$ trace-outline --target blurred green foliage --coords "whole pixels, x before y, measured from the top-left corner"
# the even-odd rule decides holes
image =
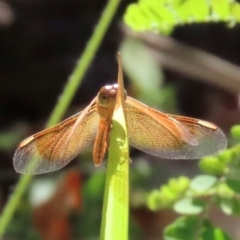
[[[42,239],[34,227],[32,219],[32,208],[30,204],[28,194],[25,194],[22,199],[18,206],[18,209],[15,214],[13,220],[9,225],[5,234],[6,237],[7,235],[7,238],[16,239],[20,239],[19,236],[21,236],[26,240],[30,240],[34,239],[38,240]]]
[[[172,112],[176,112],[175,92],[173,87],[164,84],[164,78],[162,70],[157,60],[153,58],[148,49],[144,44],[139,41],[135,39],[129,38],[125,38],[122,42],[120,46],[120,51],[122,56],[122,60],[125,73],[126,73],[131,84],[130,91],[131,89],[135,96],[137,96],[137,99],[150,106],[154,108],[159,108],[165,111]]]
[[[240,153],[239,144],[227,150],[220,155],[213,157],[206,157],[200,160],[199,166],[203,174],[199,175],[192,179],[181,177],[174,179],[170,179],[167,184],[163,185],[160,189],[155,189],[150,192],[148,196],[148,206],[151,210],[174,209],[177,213],[185,216],[178,218],[175,222],[165,229],[165,239],[193,239],[187,235],[192,233],[198,237],[194,239],[231,239],[222,230],[214,227],[209,220],[209,212],[212,206],[218,206],[222,212],[228,215],[240,216]],[[231,129],[232,137],[239,139],[240,135],[239,126],[235,126]],[[215,236],[212,238],[208,238],[209,235]]]
[[[22,134],[18,132],[17,133],[14,129],[14,131],[6,133],[0,133],[0,150],[5,150],[7,151],[11,149],[17,145],[21,139],[22,138]]]
[[[129,5],[124,16],[124,21],[132,30],[137,31],[153,31],[159,33],[166,34],[170,34],[174,28],[179,25],[189,24],[193,23],[210,22],[220,22],[218,21],[226,22],[229,26],[233,26],[240,21],[240,5],[237,1],[221,0],[210,0],[208,1],[202,0],[139,0],[138,3],[134,3]]]
[[[191,240],[195,239],[208,240],[230,240],[231,238],[219,228],[215,227],[207,220],[203,220],[203,221],[199,218],[195,216],[185,216],[177,219],[174,223],[170,225],[165,229],[164,238],[166,240]],[[200,236],[196,236],[196,229],[199,229],[199,226],[203,226],[201,230],[199,230]]]

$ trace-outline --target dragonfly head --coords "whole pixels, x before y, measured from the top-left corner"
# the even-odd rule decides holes
[[[117,94],[118,84],[115,84],[111,85],[107,85],[101,88],[98,94],[97,100],[99,105],[102,107],[113,108],[115,107],[116,100]],[[124,100],[126,99],[127,95],[126,91],[124,89]]]

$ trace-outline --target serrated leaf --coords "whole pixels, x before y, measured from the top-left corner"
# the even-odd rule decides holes
[[[198,214],[202,212],[206,204],[202,201],[198,199],[186,198],[184,198],[174,204],[174,209],[177,213],[182,214],[191,214],[193,215]]]
[[[192,189],[198,192],[204,192],[213,187],[216,182],[217,182],[217,178],[215,176],[207,175],[200,175],[196,177],[191,181],[190,186]]]
[[[240,6],[238,2],[227,0],[213,0],[209,1],[197,0],[175,0],[169,1],[145,0],[141,0],[136,4],[130,4],[127,9],[126,13],[124,15],[124,20],[126,24],[136,31],[152,31],[165,34],[170,34],[176,25],[181,25],[195,22],[193,23],[224,21],[230,26],[240,21],[239,13],[240,11]]]

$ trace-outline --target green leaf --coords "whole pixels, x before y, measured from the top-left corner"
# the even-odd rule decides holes
[[[153,190],[149,195],[147,199],[147,203],[149,208],[152,210],[158,210],[171,207],[174,203],[182,197],[188,189],[190,180],[186,177],[180,177],[178,178],[173,178],[169,180],[169,182],[161,187],[160,190]]]
[[[239,3],[235,2],[233,2],[230,7],[230,11],[232,15],[233,15],[237,22],[239,22],[240,20],[240,7]]]
[[[226,180],[226,184],[234,191],[239,194],[240,194],[240,182],[239,180],[227,178]]]
[[[233,198],[235,193],[226,183],[227,182],[222,182],[218,184],[217,189],[217,195],[221,197]]]
[[[168,185],[164,185],[161,187],[161,191],[160,191],[163,196],[167,199],[171,201],[177,198],[178,196],[177,192],[173,191]]]
[[[201,240],[231,240],[231,239],[224,231],[219,228],[213,226],[208,220],[204,220],[203,225],[203,231],[201,235]]]
[[[228,215],[235,215],[240,216],[240,203],[239,199],[223,197],[219,197],[217,200],[217,202],[223,212]]]
[[[217,178],[213,176],[207,175],[200,175],[196,177],[191,181],[190,187],[195,191],[200,192],[204,192],[208,190],[209,189],[214,186],[217,181]]]
[[[186,198],[182,199],[176,203],[175,202],[174,209],[175,211],[180,214],[198,214],[202,212],[206,204],[201,200],[199,199]]]
[[[231,135],[235,138],[239,140],[240,138],[240,125],[237,125],[233,126],[230,130]],[[240,15],[240,12],[239,13]]]
[[[223,20],[228,20],[230,16],[230,6],[229,1],[225,0],[211,0],[212,9],[212,13],[216,14],[217,18]]]
[[[166,203],[166,202],[162,197],[159,191],[157,190],[153,190],[148,196],[147,200],[147,204],[150,210],[154,211],[160,208],[165,207]]]
[[[188,178],[184,176],[180,176],[179,178],[171,178],[168,183],[169,188],[173,191],[177,193],[179,197],[181,196],[188,190],[190,182],[189,178]]]
[[[129,5],[126,11],[126,13],[123,18],[124,22],[130,27],[134,30],[137,31],[146,31],[148,28],[148,21],[147,17],[142,14],[141,10],[137,4],[133,4]]]
[[[226,171],[229,163],[233,160],[235,152],[234,154],[234,151],[231,149],[227,149],[225,150],[217,157],[220,163],[220,165],[222,164],[223,166],[221,167],[225,167],[224,171]]]
[[[205,22],[207,19],[208,14],[209,16],[209,7],[206,1],[199,0],[195,0],[193,1],[187,1],[188,9],[190,13],[190,16],[196,20],[196,21],[201,22]],[[196,6],[198,6],[197,8],[196,10]]]
[[[152,211],[161,209],[168,208],[178,199],[177,197],[178,195],[170,190],[167,186],[164,185],[161,189],[160,191],[156,190],[154,190],[148,195],[147,200],[147,204],[148,206]]]
[[[165,228],[164,233],[164,240],[191,240],[196,239],[196,232],[200,223],[201,220],[198,217],[194,216],[186,216],[178,218],[174,223],[173,223]]]
[[[224,161],[220,161],[218,157],[210,156],[211,157],[206,157],[202,158],[199,162],[199,168],[205,173],[213,175],[220,176],[224,174],[226,170],[227,166],[227,163]]]
[[[124,15],[124,22],[135,31],[153,31],[159,33],[166,34],[170,34],[174,28],[179,25],[187,24],[191,23],[212,22],[217,22],[224,21],[230,26],[240,21],[240,6],[238,2],[227,0],[213,0],[209,1],[203,0],[174,0],[170,1],[152,0],[139,0],[138,3],[130,4],[127,9]]]
[[[156,190],[153,192],[149,195],[148,194],[147,200],[147,204],[150,210],[154,211],[163,209],[168,208],[171,204],[173,202],[168,200],[170,199],[166,199],[163,195],[164,194],[161,194],[157,191]]]

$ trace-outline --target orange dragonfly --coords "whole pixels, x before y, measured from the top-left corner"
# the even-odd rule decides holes
[[[94,142],[93,157],[95,166],[100,165],[108,147],[109,137],[109,133],[111,129],[111,121],[116,101],[116,97],[118,84],[105,86],[101,88],[98,94],[88,106],[82,111],[54,126],[33,135],[27,138],[20,143],[14,155],[13,161],[15,170],[20,173],[39,174],[54,171],[63,167],[79,154],[82,150]],[[126,95],[124,105],[130,145],[149,154],[163,158],[170,159],[197,159],[204,156],[216,154],[227,147],[227,141],[225,136],[220,128],[212,123],[202,120],[187,117],[165,114],[150,107]],[[33,168],[30,167],[33,158],[37,161]]]

